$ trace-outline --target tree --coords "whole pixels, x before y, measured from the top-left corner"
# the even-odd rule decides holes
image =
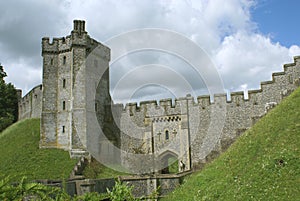
[[[0,132],[13,123],[17,121],[18,117],[18,98],[17,91],[14,86],[10,83],[6,84],[4,79],[7,75],[3,68],[3,67],[0,63]]]
[[[4,72],[3,67],[0,63],[0,82],[3,81],[4,83],[4,77],[5,77],[8,75]]]

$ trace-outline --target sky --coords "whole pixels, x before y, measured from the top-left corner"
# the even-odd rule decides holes
[[[300,28],[295,21],[300,18],[300,14],[297,10],[300,5],[300,1],[296,0],[165,0],[51,0],[44,1],[33,0],[12,0],[0,2],[0,61],[8,76],[5,82],[11,82],[15,87],[23,90],[23,96],[42,81],[42,68],[41,41],[42,37],[61,37],[69,35],[72,29],[74,19],[86,20],[86,29],[91,37],[107,45],[111,38],[131,31],[152,28],[171,31],[189,40],[200,48],[213,64],[217,74],[221,81],[225,92],[244,91],[260,88],[260,81],[270,80],[273,72],[283,71],[283,64],[293,62],[293,56],[300,56]],[[196,96],[206,94],[211,92],[205,78],[205,68],[200,68],[197,72],[191,64],[177,55],[171,54],[167,51],[149,50],[141,50],[134,53],[128,53],[110,65],[110,85],[112,97],[115,102],[128,102],[184,96],[189,93]],[[175,39],[174,44],[178,44],[176,48],[183,49],[188,47],[179,44]]]

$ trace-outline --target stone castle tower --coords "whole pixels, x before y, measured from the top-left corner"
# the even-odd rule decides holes
[[[90,140],[97,140],[101,141],[101,139],[88,139],[91,132],[91,137],[95,137],[97,132],[92,123],[91,118],[100,117],[93,121],[98,121],[102,129],[109,130],[109,126],[105,127],[105,124],[110,125],[109,109],[105,109],[111,105],[111,98],[109,92],[109,73],[108,68],[110,57],[110,49],[90,37],[85,30],[85,21],[74,20],[74,26],[70,36],[59,38],[54,38],[52,42],[47,37],[42,39],[43,75],[43,92],[41,122],[41,134],[40,147],[45,148],[59,148],[71,151],[71,153],[80,155],[85,152]]]

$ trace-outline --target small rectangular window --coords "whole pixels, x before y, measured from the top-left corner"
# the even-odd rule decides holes
[[[66,106],[66,102],[64,100],[63,102],[63,110],[65,110]]]
[[[53,58],[51,58],[50,63],[52,66],[53,64]]]
[[[169,131],[167,129],[165,132],[165,139],[168,140],[169,138]]]
[[[63,88],[67,87],[66,86],[66,79],[63,79]]]
[[[65,126],[62,126],[62,133],[65,133]]]
[[[289,75],[289,83],[292,84],[293,84],[293,76],[291,75]]]
[[[95,103],[95,110],[97,113],[98,109],[98,105],[99,104]]]
[[[67,64],[66,63],[66,56],[64,56],[63,59],[63,65]]]

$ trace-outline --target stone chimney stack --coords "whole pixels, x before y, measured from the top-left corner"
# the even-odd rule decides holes
[[[85,21],[81,20],[74,20],[73,23],[73,31],[79,33],[79,34],[86,33],[85,30]]]

